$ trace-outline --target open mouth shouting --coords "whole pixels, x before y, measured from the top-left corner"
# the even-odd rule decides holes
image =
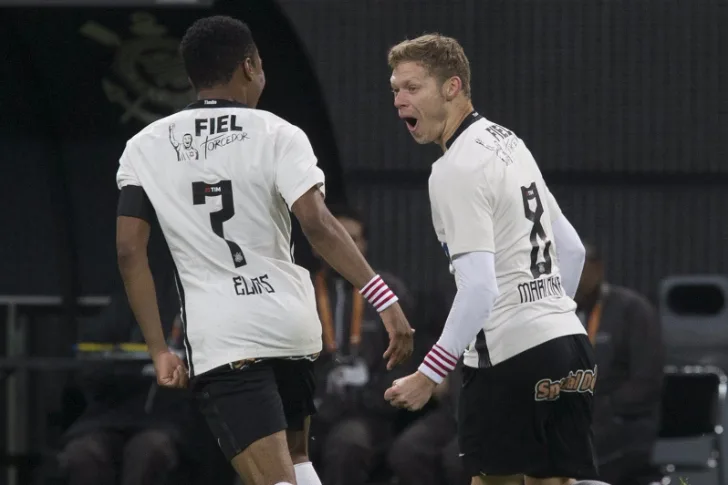
[[[406,123],[407,127],[410,132],[414,132],[418,126],[420,121],[413,117],[402,117]]]

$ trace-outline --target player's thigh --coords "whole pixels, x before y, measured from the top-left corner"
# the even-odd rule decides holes
[[[241,453],[232,458],[231,464],[246,485],[273,485],[281,482],[294,483],[295,479],[295,470],[289,453],[285,431],[280,431],[253,442]]]
[[[305,359],[288,360],[284,359],[271,360],[277,387],[282,403],[283,411],[287,424],[287,432],[291,454],[295,463],[308,461],[308,443],[310,418],[316,411],[314,402],[315,380],[313,369],[314,364],[311,360]]]
[[[274,371],[271,365],[264,361],[237,369],[222,367],[196,377],[192,383],[192,390],[195,395],[201,411],[219,446],[229,461],[246,451],[251,445],[274,435],[279,436],[268,441],[264,441],[259,445],[265,450],[272,450],[279,441],[286,442],[284,432],[287,426],[282,401],[277,388]],[[275,459],[291,461],[286,449],[285,457],[270,455]]]
[[[286,432],[287,443],[290,456],[294,465],[311,461],[309,454],[309,444],[310,416],[305,419],[303,429],[297,430],[287,429]]]

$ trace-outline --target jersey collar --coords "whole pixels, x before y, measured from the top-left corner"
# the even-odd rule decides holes
[[[204,108],[229,108],[233,107],[242,108],[249,108],[245,104],[230,100],[224,99],[202,99],[194,102],[190,104],[183,109],[188,110]]]
[[[465,118],[457,129],[446,143],[446,148],[449,149],[458,137],[469,127],[474,123],[483,118],[477,111],[473,111]]]

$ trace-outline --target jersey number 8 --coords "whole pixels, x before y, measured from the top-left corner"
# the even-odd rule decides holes
[[[234,267],[238,268],[246,265],[246,260],[242,250],[235,242],[224,238],[223,223],[231,219],[235,214],[233,198],[232,185],[231,180],[223,180],[215,184],[208,184],[204,182],[192,182],[193,202],[194,205],[201,205],[205,204],[208,197],[221,197],[221,209],[210,213],[210,222],[213,232],[225,241],[230,251]]]
[[[530,270],[534,279],[550,274],[552,270],[552,264],[550,252],[551,242],[548,238],[541,222],[541,218],[544,212],[543,206],[537,188],[536,183],[532,182],[528,187],[521,187],[522,196],[526,218],[534,224],[529,237],[532,248],[531,253],[531,261]],[[543,242],[543,261],[539,261],[538,258],[541,247],[539,240]],[[535,200],[535,207],[533,210],[530,203]]]

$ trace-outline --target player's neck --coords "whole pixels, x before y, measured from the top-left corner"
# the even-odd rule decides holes
[[[221,85],[199,90],[197,94],[197,100],[212,99],[227,100],[237,102],[249,106],[247,92],[243,89],[235,89],[227,85]]]
[[[462,123],[470,113],[474,111],[473,105],[471,99],[464,99],[464,101],[453,107],[453,110],[449,117],[446,119],[442,137],[438,142],[439,146],[442,148],[443,152],[447,152],[447,143],[457,130]]]

